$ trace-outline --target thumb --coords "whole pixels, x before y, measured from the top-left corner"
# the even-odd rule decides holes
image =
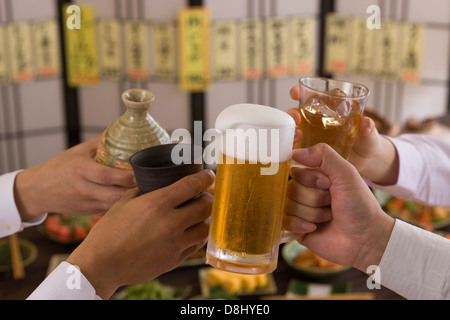
[[[292,154],[293,160],[306,166],[319,168],[322,172],[330,178],[332,185],[337,183],[341,185],[346,184],[357,185],[364,182],[361,178],[355,167],[346,160],[327,144],[321,143],[309,148],[301,149],[294,149]]]
[[[362,157],[371,156],[373,152],[380,143],[379,138],[379,134],[377,130],[374,122],[371,118],[367,117],[362,117],[360,121],[359,130],[359,134],[358,134],[354,145],[352,151]]]

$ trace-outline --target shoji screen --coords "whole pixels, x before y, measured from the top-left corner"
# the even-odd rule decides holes
[[[426,118],[443,116],[448,112],[449,104],[450,37],[450,1],[444,0],[431,0],[427,1],[415,0],[335,0],[335,11],[341,14],[351,16],[367,17],[366,8],[370,5],[376,4],[380,7],[382,19],[389,19],[400,22],[405,21],[412,23],[423,23],[425,27],[425,39],[423,53],[422,78],[418,83],[404,83],[396,81],[379,81],[366,77],[345,77],[366,84],[372,91],[368,106],[390,120],[403,124],[406,119],[413,117],[420,121]]]
[[[120,101],[120,93],[127,88],[134,87],[147,88],[155,94],[156,100],[149,112],[169,131],[179,128],[192,129],[190,93],[181,91],[176,79],[172,81],[155,80],[150,47],[149,59],[150,63],[150,75],[147,81],[101,81],[97,86],[79,88],[80,104],[80,112],[83,140],[99,133],[113,120],[124,110]],[[269,79],[265,74],[259,80],[243,80],[239,79],[224,81],[214,81],[205,93],[204,100],[204,129],[213,127],[215,119],[220,111],[231,104],[247,102],[270,105],[285,110],[297,104],[289,98],[289,89],[299,80],[297,75]],[[288,19],[292,17],[310,17],[317,21],[320,8],[318,0],[299,1],[295,0],[204,0],[202,4],[210,10],[211,24],[223,21],[228,21],[237,24],[246,19],[253,18],[263,20],[269,17],[278,17]],[[150,25],[157,22],[173,22],[176,28],[177,13],[183,8],[188,6],[188,1],[180,0],[165,1],[163,6],[160,0],[104,0],[100,1],[86,0],[78,0],[73,3],[94,7],[98,20],[107,19],[119,19],[123,22],[130,19],[141,19]],[[318,31],[314,32],[315,41],[314,46],[317,54],[317,48]],[[151,33],[148,40],[151,47]],[[316,31],[319,26],[315,25]]]
[[[154,68],[149,50],[149,60],[150,75],[148,80],[142,81],[130,81],[124,78],[120,80],[101,80],[98,85],[91,87],[82,87],[78,89],[80,100],[80,120],[83,140],[103,132],[104,128],[124,112],[124,108],[120,96],[124,90],[135,87],[148,89],[155,94],[156,99],[150,110],[150,114],[164,127],[169,131],[179,128],[191,129],[189,97],[188,93],[180,91],[176,79],[172,81],[156,81],[152,75]],[[93,7],[98,21],[112,19],[117,19],[124,23],[128,20],[141,20],[147,22],[149,27],[152,22],[171,22],[175,25],[178,10],[186,6],[186,0],[174,0],[162,2],[157,0],[79,0],[73,2],[79,5],[85,5]],[[151,43],[149,31],[147,42]]]
[[[295,75],[291,74],[283,77],[267,77],[267,71],[260,79],[254,80],[250,80],[230,81],[226,82],[220,81],[215,81],[208,92],[206,102],[207,109],[206,114],[206,123],[208,127],[214,126],[215,119],[220,111],[224,108],[233,104],[247,102],[267,105],[284,110],[286,110],[299,105],[290,99],[289,91],[291,87],[298,83],[299,75]],[[320,1],[316,0],[301,1],[297,0],[234,0],[228,1],[206,0],[205,4],[211,11],[211,17],[212,23],[223,21],[231,20],[237,23],[251,18],[255,18],[264,20],[271,17],[275,17],[283,19],[288,19],[296,17],[311,17],[316,21],[314,27],[314,65],[316,70],[311,72],[313,74],[317,73],[319,46],[318,47]],[[262,52],[264,57],[266,52]]]
[[[36,74],[36,69],[33,65],[33,79],[25,82],[0,84],[0,174],[22,168],[36,165],[66,149],[66,139],[64,115],[64,103],[62,93],[63,84],[60,76],[43,77]],[[30,39],[28,47],[34,55],[34,48],[32,42],[35,35],[36,24],[42,21],[57,21],[58,13],[55,0],[0,0],[0,27],[5,29],[16,24],[24,24]],[[16,49],[11,47],[11,42],[7,41],[4,48],[8,52]]]

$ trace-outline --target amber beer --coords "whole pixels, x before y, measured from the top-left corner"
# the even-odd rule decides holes
[[[255,274],[272,272],[276,267],[278,256],[278,247],[280,243],[282,214],[291,161],[291,153],[295,127],[293,120],[284,112],[269,107],[241,104],[239,108],[228,107],[234,112],[220,114],[215,124],[220,130],[241,126],[258,129],[265,127],[270,128],[277,128],[280,132],[276,142],[277,162],[263,163],[256,158],[252,157],[252,153],[247,150],[252,145],[247,145],[247,149],[243,151],[230,152],[230,143],[222,143],[217,169],[212,216],[207,252],[207,263],[215,267],[232,272]],[[263,174],[268,168],[276,168],[269,174]],[[270,139],[272,153],[274,141]],[[262,140],[259,136],[257,147]]]
[[[298,146],[302,148],[309,147],[321,142],[326,143],[338,152],[344,158],[348,159],[359,130],[359,123],[370,91],[364,86],[347,82],[329,79],[309,77],[300,79],[300,109],[301,121],[298,127],[302,132],[302,139]]]

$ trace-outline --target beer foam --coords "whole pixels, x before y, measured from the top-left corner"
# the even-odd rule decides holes
[[[254,104],[237,104],[228,107],[221,112],[216,120],[215,126],[222,134],[221,152],[227,156],[231,156],[238,159],[266,163],[265,159],[268,154],[272,157],[272,161],[281,162],[288,161],[291,157],[296,124],[292,117],[285,112],[275,108],[267,106]],[[245,148],[236,148],[235,139],[224,139],[224,136],[232,135],[234,133],[238,140],[243,134],[246,139]],[[266,150],[261,150],[261,146],[267,141],[267,146]],[[257,142],[253,139],[255,132],[257,137]]]

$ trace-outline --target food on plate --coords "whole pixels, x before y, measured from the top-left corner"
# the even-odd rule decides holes
[[[158,280],[154,280],[140,284],[127,286],[120,292],[116,294],[112,297],[112,300],[171,300],[176,299],[179,294],[178,290],[176,288],[166,285],[161,284]]]
[[[310,250],[305,250],[300,252],[299,252],[294,261],[296,265],[300,266],[298,267],[308,268],[331,269],[336,269],[341,267],[341,265],[328,261],[322,258],[315,254]]]
[[[207,273],[206,277],[206,281],[208,285],[212,288],[220,286],[224,288],[228,293],[236,293],[242,291],[253,291],[257,289],[267,287],[268,283],[268,279],[267,274],[252,275],[246,274],[240,274],[228,272],[222,270],[216,269],[211,268]]]
[[[411,201],[407,201],[394,197],[385,204],[385,208],[387,212],[391,214],[396,216],[401,219],[424,226],[425,228],[429,230],[433,229],[433,223],[437,223],[446,220],[450,219],[450,208],[440,207],[432,207],[421,204]]]
[[[44,223],[44,231],[47,236],[57,241],[65,243],[71,243],[80,242],[86,237],[88,233],[96,222],[101,218],[101,215],[89,216],[71,216],[64,214],[49,214]]]

